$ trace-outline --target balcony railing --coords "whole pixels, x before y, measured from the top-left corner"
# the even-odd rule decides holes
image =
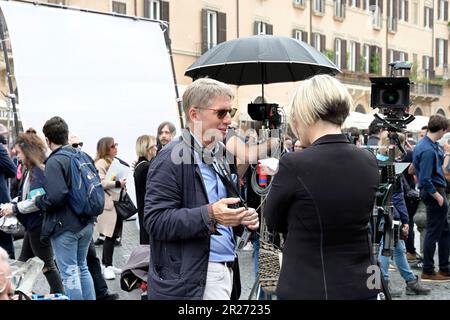
[[[421,82],[419,83],[415,83],[411,84],[410,88],[410,92],[417,95],[435,95],[442,96],[443,94],[443,86],[438,84],[423,83]]]

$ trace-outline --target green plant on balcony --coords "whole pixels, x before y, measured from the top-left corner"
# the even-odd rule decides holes
[[[374,53],[371,58],[369,69],[369,72],[375,74],[381,74],[381,54],[379,53]]]
[[[327,49],[325,53],[326,56],[330,61],[335,62],[335,58],[334,51],[329,49]]]
[[[413,63],[412,66],[410,74],[410,78],[412,81],[416,81],[418,76],[418,67],[417,63]]]
[[[365,72],[366,60],[364,56],[365,55],[360,55],[359,64],[360,65],[355,67],[357,67],[357,71],[361,72]]]

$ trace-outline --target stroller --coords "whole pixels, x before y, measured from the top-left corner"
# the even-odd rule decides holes
[[[150,257],[150,245],[138,245],[132,252],[127,263],[122,269],[120,281],[121,289],[127,292],[130,292],[137,289],[141,289],[142,291],[141,300],[147,300],[147,277],[149,265]]]

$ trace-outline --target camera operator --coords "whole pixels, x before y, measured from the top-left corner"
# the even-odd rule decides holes
[[[384,130],[382,121],[378,120],[380,119],[375,118],[370,124],[369,127],[368,132],[369,130],[369,135],[366,146],[378,146],[381,138],[383,137],[381,136],[386,136],[385,130]]]
[[[280,159],[278,172],[275,176],[267,200],[264,214],[266,218],[268,228],[287,235],[283,253],[283,261],[277,289],[277,298],[284,299],[375,299],[379,290],[369,288],[367,284],[369,275],[367,271],[373,260],[368,233],[368,225],[375,198],[379,177],[376,157],[370,152],[352,145],[341,131],[341,127],[348,115],[352,104],[351,97],[344,85],[329,75],[317,75],[300,83],[294,95],[290,109],[289,122],[297,137],[301,137],[302,144],[308,147],[300,153],[287,153]]]
[[[431,290],[423,286],[416,275],[414,275],[409,266],[405,252],[405,242],[404,240],[408,238],[409,228],[409,217],[405,201],[402,174],[400,173],[396,178],[392,200],[394,208],[394,220],[401,221],[401,227],[399,230],[398,240],[395,244],[393,254],[393,258],[402,278],[406,281],[406,295],[425,295],[429,294]],[[389,291],[392,297],[400,297],[403,293],[394,289],[389,281],[389,265],[390,257],[387,257],[381,254],[383,246],[384,239],[381,240],[379,257],[381,269],[384,279],[388,282]],[[405,141],[404,135],[393,132],[389,132],[388,136],[383,138],[380,140],[381,154],[388,155],[388,148],[390,144],[390,139],[396,140],[403,145]],[[399,149],[397,149],[396,159],[401,162],[401,153]]]
[[[413,165],[417,174],[419,184],[420,194],[426,207],[427,217],[427,228],[424,243],[423,270],[421,280],[428,281],[442,282],[450,281],[449,257],[450,245],[450,237],[449,224],[447,219],[448,207],[448,202],[445,192],[447,182],[442,168],[444,159],[444,155],[437,142],[446,132],[448,128],[448,119],[438,114],[430,117],[428,124],[428,131],[425,137],[418,143],[413,152]],[[438,243],[439,258],[439,272],[436,273],[433,259],[436,248],[436,243]]]

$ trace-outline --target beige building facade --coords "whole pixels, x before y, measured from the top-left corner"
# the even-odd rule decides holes
[[[192,80],[184,75],[185,70],[205,51],[223,41],[259,34],[269,34],[293,37],[307,42],[328,56],[343,72],[337,77],[347,85],[355,101],[354,112],[371,113],[369,76],[388,76],[388,62],[400,60],[410,60],[413,64],[412,70],[406,74],[415,82],[411,88],[412,105],[410,113],[427,116],[437,113],[450,117],[450,92],[447,82],[449,75],[448,65],[449,11],[448,0],[168,0],[164,1],[158,0],[41,0],[50,3],[151,18],[168,22],[177,83],[181,92]],[[279,83],[265,85],[265,95],[268,101],[287,107],[296,83]],[[261,93],[261,86],[236,86],[236,104],[242,113],[246,113],[247,104],[256,99]],[[0,68],[4,80],[5,70],[3,61]],[[0,90],[6,90],[5,83],[0,83]]]

